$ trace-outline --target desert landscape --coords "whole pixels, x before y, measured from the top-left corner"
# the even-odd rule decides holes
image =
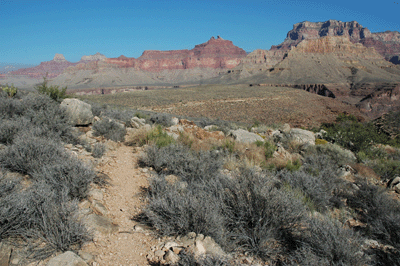
[[[356,21],[329,20],[296,22],[281,43],[270,48],[249,51],[218,35],[181,50],[144,50],[139,57],[108,57],[99,52],[78,57],[79,61],[69,62],[62,53],[56,53],[53,59],[32,67],[17,68],[17,64],[1,64],[0,85],[0,266],[40,265],[53,266],[154,265],[188,266],[269,265],[400,265],[400,32],[392,30],[373,32]]]

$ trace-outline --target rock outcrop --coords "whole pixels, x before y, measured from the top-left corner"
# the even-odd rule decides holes
[[[258,141],[263,141],[263,138],[255,133],[249,132],[245,130],[241,129],[237,129],[230,132],[229,131],[229,135],[233,137],[236,141],[244,143],[252,143]]]

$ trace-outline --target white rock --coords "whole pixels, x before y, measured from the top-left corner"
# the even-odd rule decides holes
[[[71,98],[67,98],[62,101],[61,106],[65,108],[69,116],[69,118],[70,122],[74,125],[88,125],[92,123],[94,118],[92,113],[91,106],[90,104],[84,102],[77,99]]]
[[[81,258],[76,254],[70,251],[68,251],[51,259],[47,264],[47,266],[88,266],[88,264]]]
[[[171,124],[174,125],[178,125],[179,121],[179,119],[175,117],[174,116],[171,120]]]
[[[263,141],[263,138],[260,136],[256,134],[242,129],[237,129],[239,130],[230,131],[229,134],[230,136],[234,137],[236,141],[244,143],[252,143],[256,141]]]

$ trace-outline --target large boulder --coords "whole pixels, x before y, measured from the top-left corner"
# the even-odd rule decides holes
[[[300,144],[306,144],[315,145],[315,135],[314,133],[310,131],[297,128],[292,128],[287,135],[290,141],[291,140],[298,142]]]
[[[260,136],[256,134],[242,129],[237,129],[239,130],[234,130],[229,132],[229,135],[233,137],[236,141],[244,143],[252,143],[256,141],[263,141],[263,138]]]
[[[76,254],[74,252],[68,251],[64,253],[53,258],[48,262],[47,266],[88,266],[88,264],[81,258]]]
[[[67,109],[66,110],[70,118],[70,121],[73,125],[78,126],[83,126],[88,125],[92,123],[94,117],[91,109],[91,105],[77,99],[71,98],[69,99],[64,99],[60,105]]]

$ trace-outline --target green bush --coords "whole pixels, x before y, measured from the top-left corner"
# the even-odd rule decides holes
[[[324,145],[328,143],[329,142],[323,139],[316,139],[315,142],[316,145]]]
[[[44,77],[43,80],[44,81],[40,84],[35,86],[35,89],[41,94],[47,95],[48,96],[52,99],[58,102],[60,102],[64,99],[68,97],[66,93],[67,87],[65,87],[61,89],[57,85],[53,85],[49,86],[48,83],[48,81],[46,77]]]
[[[273,157],[273,153],[275,152],[277,148],[274,143],[272,143],[268,141],[256,141],[255,144],[259,147],[263,147],[265,150],[265,158],[268,159]]]
[[[157,147],[162,148],[160,147],[165,147],[174,143],[175,143],[175,141],[173,137],[168,135],[164,130],[163,132],[161,125],[159,125],[150,131],[149,131],[146,136],[146,142],[150,144],[155,144]]]
[[[373,162],[370,162],[369,164],[375,172],[377,174],[381,177],[382,180],[389,180],[397,176],[400,176],[400,161],[396,160],[392,160],[380,159],[382,160],[377,160]]]
[[[19,89],[12,84],[11,86],[8,86],[8,84],[4,87],[2,87],[2,91],[6,93],[8,96],[9,97],[13,97],[17,94],[18,90]]]
[[[393,144],[393,142],[388,135],[382,132],[371,122],[365,123],[357,122],[357,119],[353,116],[340,115],[337,119],[337,122],[333,124],[323,124],[322,128],[327,132],[324,137],[328,141],[339,145],[355,153],[362,152],[369,158],[374,158],[375,156],[379,156],[374,149],[374,144]]]
[[[227,151],[231,154],[235,152],[235,141],[231,139],[225,139],[221,147],[219,148],[223,148],[222,149]]]
[[[285,167],[286,169],[292,172],[295,171],[299,170],[300,166],[301,168],[301,164],[300,160],[296,159],[298,160],[292,161],[294,162],[290,161],[288,162]]]

